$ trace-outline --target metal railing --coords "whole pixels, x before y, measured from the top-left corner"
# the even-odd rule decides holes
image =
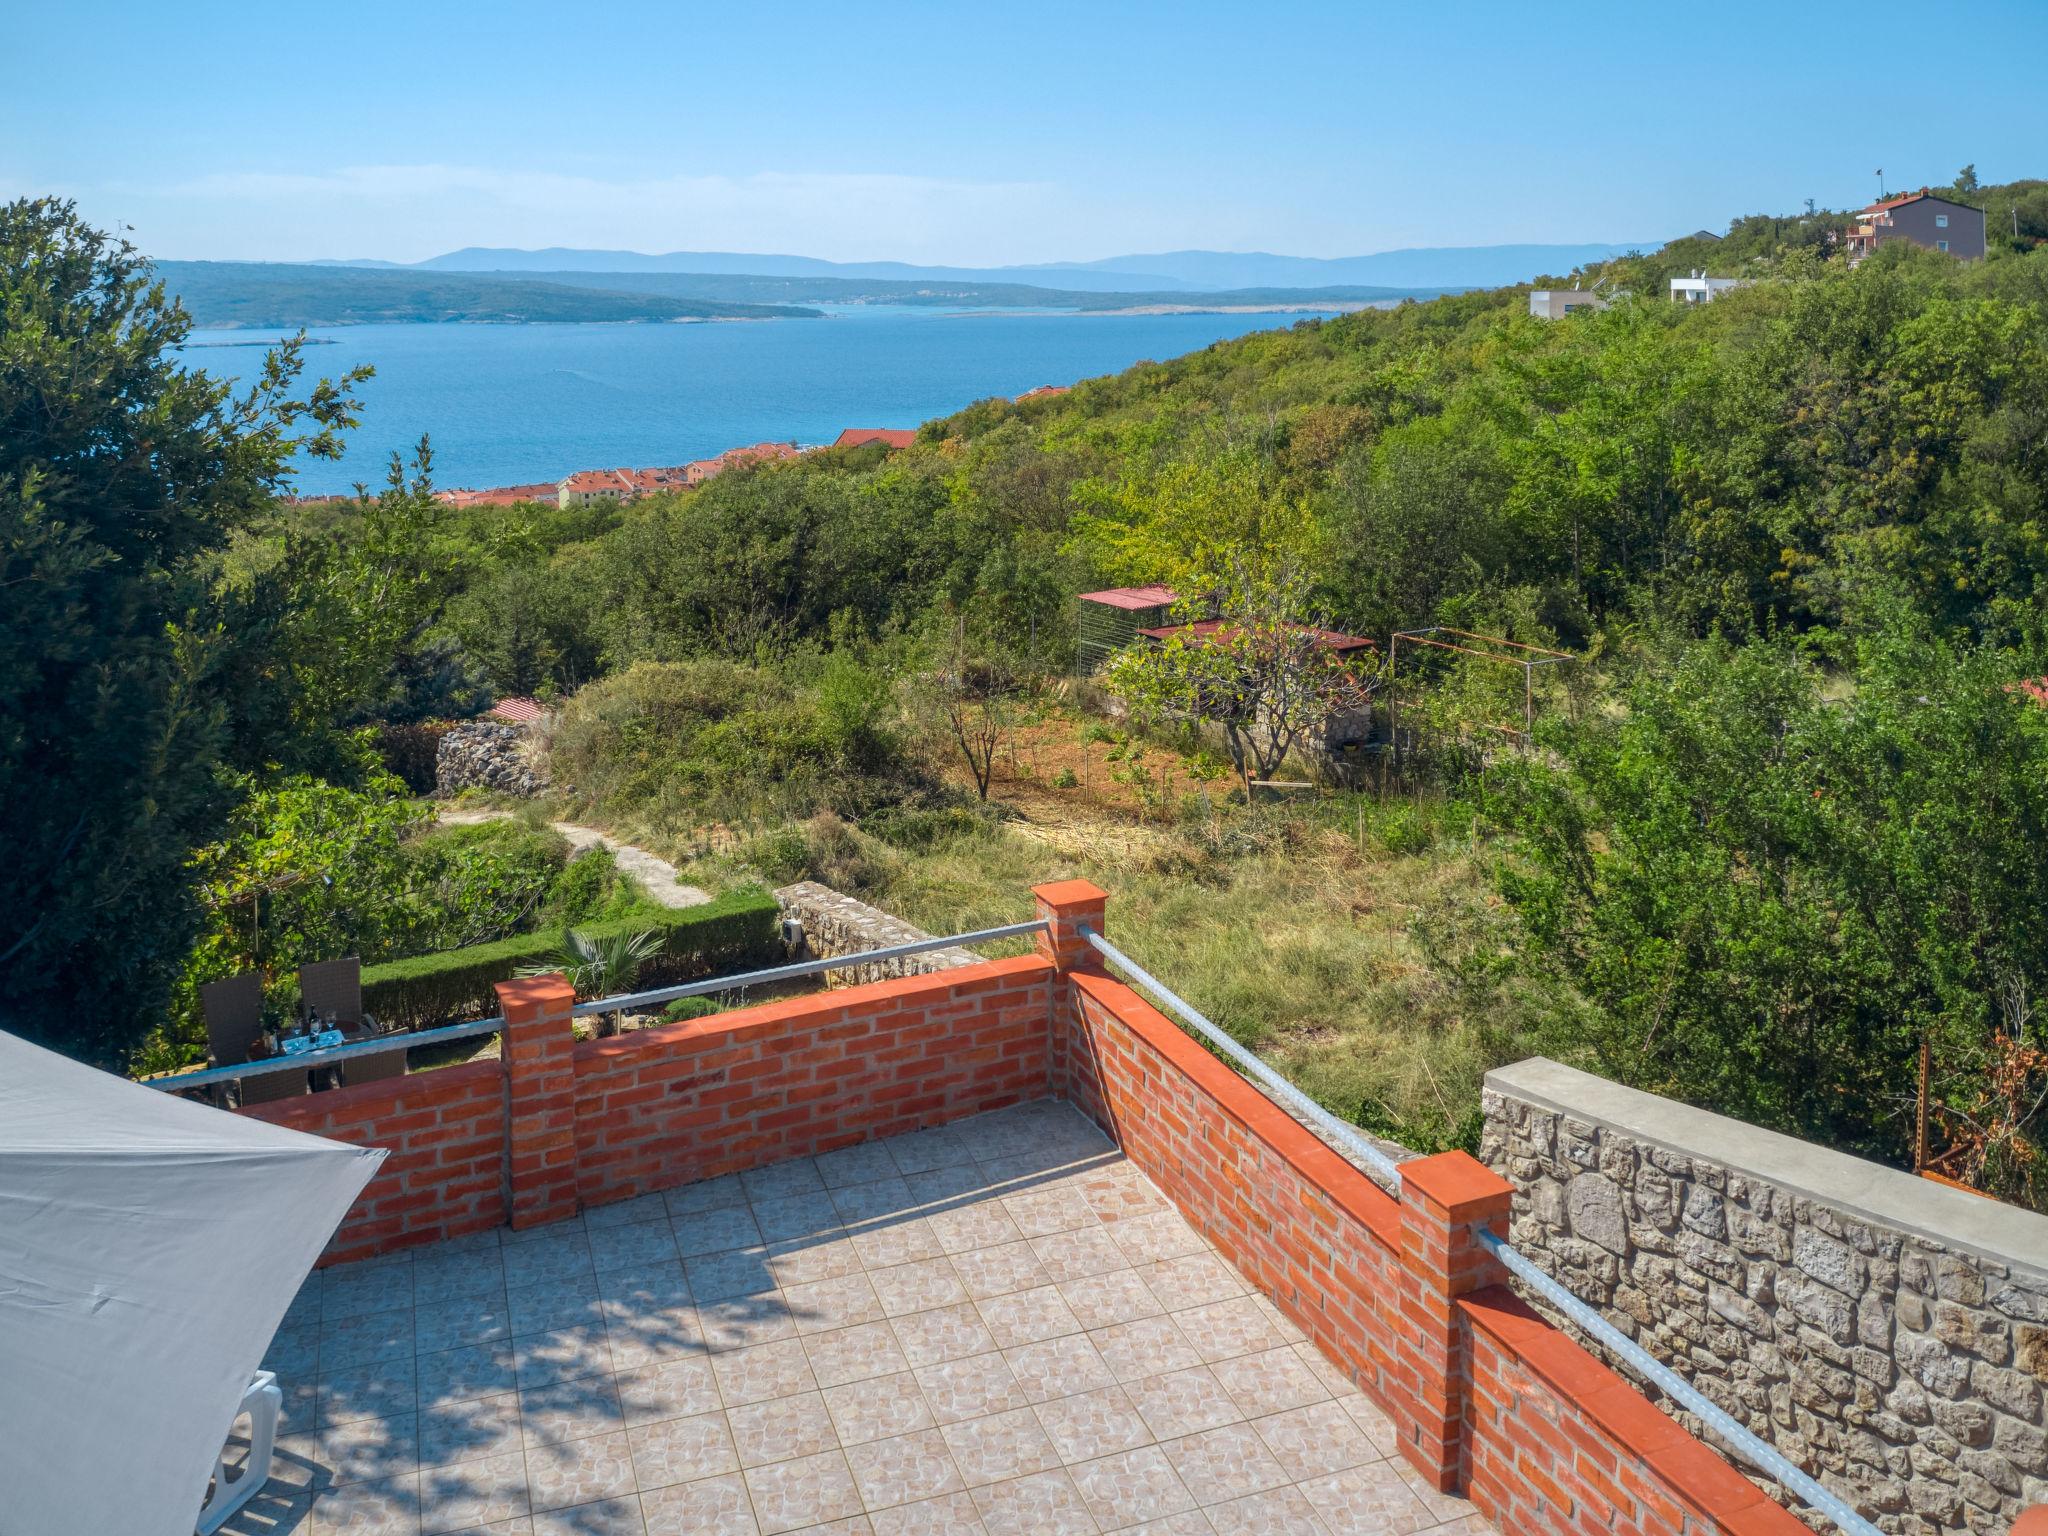
[[[576,1004],[573,1013],[582,1016],[655,1006],[688,997],[700,996],[809,976],[836,969],[874,964],[945,949],[1032,935],[1046,930],[1049,923],[1042,919],[973,931],[949,937],[925,939],[851,954],[789,964],[739,975],[712,979]]]
[[[1093,948],[1162,1002],[1170,1011],[1283,1105],[1312,1123],[1321,1133],[1363,1163],[1376,1182],[1398,1197],[1400,1189],[1399,1166],[1393,1159],[1298,1088],[1085,924],[1080,930]]]
[[[1694,1414],[1720,1441],[1815,1510],[1827,1515],[1847,1536],[1883,1536],[1843,1501],[1607,1321],[1500,1236],[1482,1231],[1478,1240],[1518,1279],[1675,1403]],[[1165,1005],[1166,1009],[1224,1055],[1273,1098],[1365,1164],[1382,1186],[1400,1195],[1399,1164],[1295,1086],[1093,930],[1083,926],[1082,933],[1093,948]]]
[[[834,970],[886,962],[944,949],[1027,936],[1044,931],[1049,925],[1042,919],[758,970],[575,1004],[573,1015],[584,1016],[655,1006],[685,997],[707,995],[804,977]],[[150,1087],[177,1092],[279,1072],[311,1070],[398,1048],[413,1049],[500,1032],[505,1026],[501,1016],[410,1033],[398,1032],[348,1044],[145,1080]]]
[[[1692,1414],[1732,1450],[1853,1536],[1883,1536],[1878,1528],[1858,1515],[1849,1505],[1704,1396],[1700,1391],[1625,1335],[1502,1238],[1490,1232],[1480,1232],[1479,1240],[1509,1271],[1582,1330]]]

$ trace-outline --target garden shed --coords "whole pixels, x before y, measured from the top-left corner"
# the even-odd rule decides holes
[[[1178,594],[1165,585],[1153,585],[1110,589],[1080,594],[1075,667],[1083,675],[1099,670],[1111,656],[1137,642],[1142,630],[1168,623],[1172,607],[1179,601]]]

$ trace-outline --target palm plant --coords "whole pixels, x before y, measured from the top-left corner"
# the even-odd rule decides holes
[[[520,975],[561,973],[580,997],[602,997],[632,992],[643,964],[661,949],[662,936],[653,929],[592,935],[565,928],[553,957],[521,969]],[[620,1013],[616,1010],[599,1015],[598,1036],[613,1037],[620,1031]]]

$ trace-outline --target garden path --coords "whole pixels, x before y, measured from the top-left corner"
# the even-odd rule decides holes
[[[682,882],[674,865],[643,849],[621,842],[595,827],[557,820],[549,825],[578,852],[595,845],[611,850],[618,868],[635,879],[656,903],[671,908],[684,908],[704,904],[713,899],[707,890]],[[514,813],[501,810],[442,809],[437,817],[443,825],[465,825],[510,818]]]

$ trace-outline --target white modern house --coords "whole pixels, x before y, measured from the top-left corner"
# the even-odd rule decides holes
[[[1575,287],[1570,289],[1532,290],[1529,297],[1529,313],[1533,318],[1558,319],[1575,312],[1605,310],[1608,306],[1608,302],[1592,290]]]
[[[1694,304],[1707,303],[1733,289],[1748,285],[1748,279],[1710,277],[1702,271],[1696,271],[1687,276],[1671,278],[1670,283],[1670,301]]]

